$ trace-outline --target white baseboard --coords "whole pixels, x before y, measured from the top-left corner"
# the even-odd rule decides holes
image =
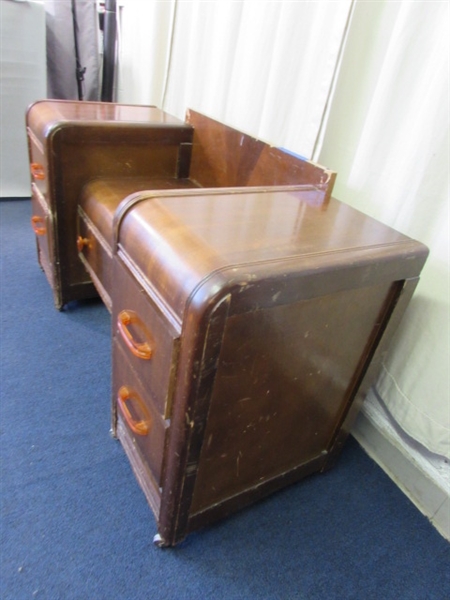
[[[387,417],[376,407],[376,403],[369,396],[352,430],[352,434],[367,453],[388,475],[416,506],[431,522],[443,537],[450,541],[450,466],[447,460],[442,457],[430,456],[425,455],[398,434]]]

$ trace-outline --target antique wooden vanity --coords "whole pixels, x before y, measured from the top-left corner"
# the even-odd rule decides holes
[[[106,104],[45,101],[32,106],[27,114],[32,178],[33,227],[37,238],[39,260],[53,289],[56,307],[98,292],[112,314],[113,359],[112,426],[124,449],[157,520],[156,544],[173,546],[190,533],[314,472],[329,468],[337,457],[366,392],[376,376],[388,344],[411,297],[427,255],[427,248],[331,197],[335,173],[190,111],[184,124],[154,108]]]

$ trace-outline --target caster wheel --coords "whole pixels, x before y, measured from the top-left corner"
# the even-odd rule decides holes
[[[167,545],[166,543],[160,535],[161,534],[156,534],[153,538],[153,543],[156,547],[161,548],[167,547]]]

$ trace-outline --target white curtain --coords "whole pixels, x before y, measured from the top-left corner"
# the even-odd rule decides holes
[[[376,386],[389,411],[404,430],[434,453],[450,456],[449,310],[448,78],[449,2],[437,0],[270,1],[262,0],[163,1],[123,0],[119,80],[119,101],[154,103],[182,119],[188,106],[272,143],[316,160],[338,172],[335,196],[428,245],[432,249],[420,284],[400,328]]]
[[[405,432],[435,453],[450,457],[449,344],[450,337],[449,216],[449,3],[436,1],[356,2],[328,120],[325,129],[322,149],[318,157],[338,172],[334,195],[430,247],[430,254],[419,285],[401,325],[376,387],[388,410]]]
[[[118,43],[118,66],[117,97],[118,101],[133,104],[154,105],[162,108],[164,91],[168,74],[168,67],[174,22],[176,0],[121,0],[119,4]]]
[[[278,146],[288,147],[291,151],[310,157],[313,151],[324,112],[351,4],[350,0],[335,2],[291,2],[260,0],[231,1],[227,0],[187,0],[152,2],[141,0],[125,0],[122,15],[119,79],[119,100],[155,103],[174,115],[184,119],[186,108],[192,108]],[[166,76],[159,70],[164,67]]]

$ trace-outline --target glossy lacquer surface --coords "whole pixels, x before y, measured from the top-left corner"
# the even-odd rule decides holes
[[[324,204],[330,198],[336,173],[311,162],[283,151],[194,111],[188,111],[188,122],[183,122],[154,107],[92,102],[80,102],[48,100],[35,103],[27,112],[27,126],[30,154],[30,168],[34,183],[46,198],[53,217],[52,234],[54,242],[51,259],[53,267],[49,281],[54,290],[55,304],[60,308],[69,301],[95,295],[91,280],[96,287],[99,274],[85,269],[78,257],[76,241],[79,236],[76,230],[77,208],[84,186],[93,180],[115,180],[117,184],[114,201],[117,206],[125,196],[120,197],[119,192],[162,189],[197,187],[223,188],[227,187],[273,186],[306,184],[314,186]],[[102,203],[109,202],[109,207],[114,211],[111,194],[107,199],[101,186],[94,192],[95,199]],[[111,229],[111,215],[106,215],[105,227]],[[121,180],[134,180],[125,190]],[[101,223],[94,221],[97,228],[102,229]]]
[[[27,112],[27,129],[30,153],[30,163],[43,166],[45,179],[38,179],[33,175],[36,184],[45,197],[53,217],[52,233],[54,244],[51,260],[53,267],[50,280],[54,293],[56,307],[60,308],[71,300],[95,296],[95,291],[91,279],[78,256],[77,245],[77,206],[80,201],[83,188],[89,181],[99,178],[152,178],[175,179],[183,175],[189,155],[193,128],[153,107],[131,106],[106,103],[59,101],[48,100],[34,103]],[[40,175],[40,171],[34,166],[34,172]]]
[[[187,197],[167,197],[149,194],[132,204],[123,215],[119,226],[118,241],[120,248],[133,257],[134,262],[166,299],[174,310],[181,316],[187,298],[203,279],[214,273],[243,265],[258,264],[281,262],[288,271],[290,262],[300,259],[306,262],[321,256],[321,268],[325,269],[328,261],[348,260],[348,253],[355,253],[355,260],[361,260],[371,253],[383,253],[383,248],[408,244],[408,238],[342,203],[333,199],[325,206],[317,202],[316,194],[311,191],[253,191],[228,194],[212,193],[205,193]]]
[[[140,193],[124,201],[115,217],[116,263],[135,284],[114,288],[114,304],[132,307],[141,317],[147,311],[135,304],[134,298],[146,297],[176,341],[177,351],[171,353],[171,378],[163,414],[170,421],[159,488],[145,474],[145,456],[136,454],[132,441],[123,438],[128,456],[151,505],[157,505],[158,529],[162,544],[173,545],[189,533],[311,473],[329,468],[337,457],[363,399],[380,368],[382,357],[416,284],[427,253],[426,247],[333,199],[324,204],[316,188],[212,189]],[[149,392],[156,389],[161,369],[152,371],[143,364],[127,374],[144,381]],[[169,374],[168,344],[154,344],[155,360],[158,350]],[[148,400],[155,404],[157,396],[163,399],[162,388]],[[153,339],[162,338],[154,329]]]
[[[310,184],[323,192],[323,203],[329,200],[337,173],[324,167],[271,145],[192,110],[187,110],[186,121],[194,127],[194,133],[190,176],[192,180],[200,183],[202,187],[251,186],[276,186],[290,184]]]
[[[115,213],[121,202],[129,196],[142,190],[176,189],[182,194],[184,190],[195,187],[189,179],[134,177],[93,179],[83,188],[79,203],[85,213],[94,222],[112,250],[114,243],[114,231],[113,226]]]
[[[43,142],[52,128],[64,126],[68,124],[85,126],[100,125],[107,126],[118,125],[144,127],[149,124],[169,126],[180,126],[181,121],[153,106],[143,106],[96,102],[78,102],[58,100],[48,100],[34,103],[28,112],[28,124]]]

